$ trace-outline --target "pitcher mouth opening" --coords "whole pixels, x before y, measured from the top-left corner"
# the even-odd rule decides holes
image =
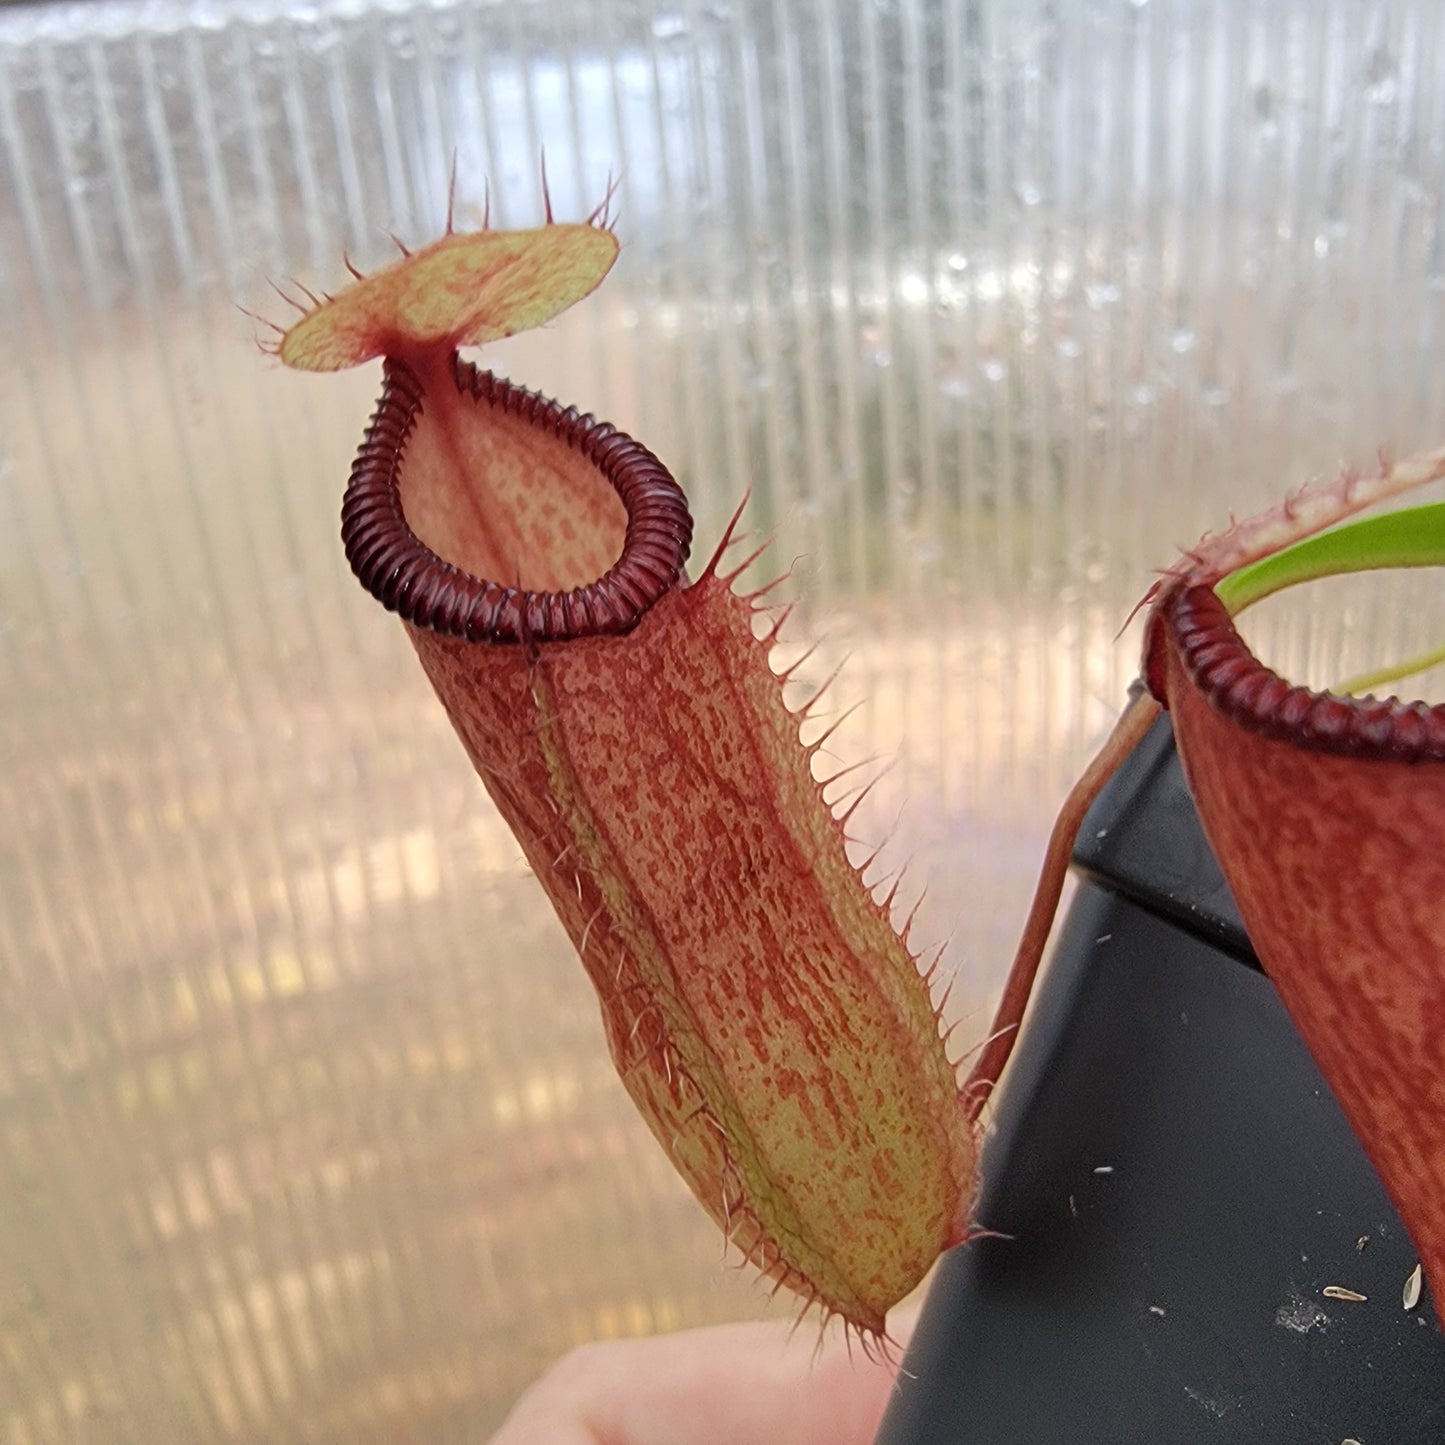
[[[653,453],[618,429],[455,358],[450,369],[458,391],[481,407],[494,409],[564,444],[590,464],[619,497],[626,514],[625,534],[617,560],[595,580],[567,590],[534,591],[479,577],[439,555],[415,534],[404,513],[402,478],[408,442],[428,402],[423,381],[406,361],[388,358],[378,406],[354,462],[342,506],[341,530],[347,558],[357,579],[382,605],[412,625],[466,641],[505,644],[557,642],[630,632],[654,604],[681,579],[691,543],[692,521],[684,493]]]
[[[1257,659],[1240,635],[1223,601],[1209,585],[1179,586],[1161,602],[1147,647],[1146,671],[1151,693],[1164,700],[1162,646],[1173,646],[1190,681],[1216,710],[1251,732],[1316,752],[1376,760],[1413,763],[1445,761],[1445,705],[1333,694],[1290,683]]]

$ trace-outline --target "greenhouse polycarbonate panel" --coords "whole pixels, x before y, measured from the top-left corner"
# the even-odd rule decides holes
[[[0,1099],[0,1437],[9,1440],[477,1440],[545,1363],[575,1343],[764,1312],[765,1291],[719,1261],[720,1243],[615,1083],[588,983],[456,744],[403,639],[350,580],[336,536],[339,496],[378,377],[291,378],[261,354],[249,311],[283,323],[290,313],[267,282],[327,288],[443,227],[453,164],[460,224],[539,222],[541,153],[558,217],[584,217],[617,177],[622,260],[596,298],[487,360],[640,436],[691,491],[705,556],[743,493],[800,607],[790,656],[821,634],[800,690],[849,657],[836,698],[865,704],[831,745],[840,760],[897,755],[857,821],[927,893],[918,936],[943,941],[961,1042],[980,1037],[1028,895],[1050,812],[1119,706],[1137,657],[1128,611],[1176,545],[1318,473],[1445,439],[1444,22],[1437,6],[1184,0],[846,5],[829,0],[362,4],[67,4],[0,9],[0,304],[6,341],[0,361]],[[1254,633],[1278,665],[1318,681],[1439,642],[1438,614],[1413,579],[1342,595],[1337,623],[1281,608]]]

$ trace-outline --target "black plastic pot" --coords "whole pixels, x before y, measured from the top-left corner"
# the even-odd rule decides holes
[[[1409,1237],[1254,956],[1183,782],[1166,719],[1151,734],[1092,810],[1074,858],[1083,879],[1010,1067],[985,1155],[979,1224],[1000,1234],[954,1251],[940,1266],[877,1445],[1295,1445],[1438,1445],[1445,1440],[1445,1341],[1428,1294],[1406,1311],[1401,1294],[1417,1259]]]

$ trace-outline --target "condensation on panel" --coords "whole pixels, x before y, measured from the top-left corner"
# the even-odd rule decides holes
[[[1441,323],[1445,323],[1445,44],[1438,6],[1340,3],[744,0],[293,6],[254,4],[63,4],[0,10],[0,399],[0,1171],[0,1437],[18,1440],[478,1439],[542,1365],[573,1343],[764,1312],[764,1291],[718,1261],[719,1243],[615,1084],[588,985],[436,708],[398,630],[351,583],[336,539],[339,495],[378,377],[284,375],[255,344],[289,309],[270,283],[328,288],[444,225],[453,170],[460,224],[532,225],[542,217],[541,156],[558,216],[585,216],[617,180],[623,257],[601,292],[543,332],[496,347],[493,365],[637,433],[693,494],[704,555],[746,491],[752,525],[775,540],[757,575],[791,569],[794,651],[821,636],[799,686],[819,683],[846,656],[835,704],[864,703],[834,745],[841,760],[896,756],[859,818],[928,894],[920,928],[946,944],[962,1038],[978,1038],[1023,910],[1050,811],[1122,702],[1138,648],[1128,611],[1176,545],[1312,476],[1445,437]],[[1312,681],[1436,643],[1437,610],[1400,585],[1344,595],[1336,624],[1307,609],[1261,615],[1260,646]]]

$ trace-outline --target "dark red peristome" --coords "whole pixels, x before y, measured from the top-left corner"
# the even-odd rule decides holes
[[[1439,1308],[1445,1293],[1445,766],[1445,709],[1418,703],[1341,698],[1292,686],[1254,658],[1210,587],[1182,582],[1165,590],[1151,613],[1145,650],[1149,689],[1169,708],[1185,772],[1205,827],[1262,962],[1411,1232]]]
[[[413,533],[404,516],[398,478],[406,443],[425,402],[421,381],[406,363],[388,359],[376,414],[352,470],[342,509],[342,534],[348,560],[362,585],[387,608],[415,626],[476,643],[548,642],[629,632],[653,604],[680,579],[692,539],[692,519],[682,490],[650,451],[615,428],[459,360],[455,362],[455,385],[485,408],[512,415],[531,429],[552,435],[582,455],[616,491],[627,513],[621,556],[600,578],[566,590],[530,590],[479,578],[438,556]]]
[[[1191,684],[1223,715],[1252,733],[1316,751],[1360,758],[1418,763],[1445,761],[1445,705],[1340,696],[1293,685],[1256,660],[1242,640],[1223,602],[1208,585],[1183,585],[1163,594],[1152,616],[1146,650],[1146,675],[1152,693],[1162,700],[1166,697],[1163,656],[1167,638],[1178,650],[1180,662]]]

